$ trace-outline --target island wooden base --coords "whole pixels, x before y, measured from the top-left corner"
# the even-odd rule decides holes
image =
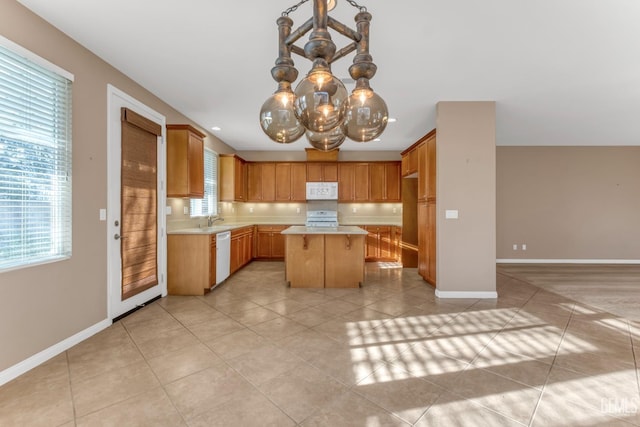
[[[360,286],[364,280],[365,240],[366,235],[334,234],[287,234],[285,241],[285,269],[286,279],[293,288],[355,288]]]

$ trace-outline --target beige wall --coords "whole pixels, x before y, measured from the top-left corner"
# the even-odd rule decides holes
[[[592,260],[640,260],[640,147],[497,147],[497,259]],[[521,244],[527,244],[527,251],[522,251]],[[518,250],[512,250],[514,244],[518,244]]]
[[[99,221],[99,209],[107,207],[107,83],[113,85],[166,116],[168,123],[193,123],[141,87],[13,0],[1,0],[0,5],[0,34],[40,56],[74,74],[73,105],[73,257],[67,261],[0,273],[0,372],[11,366],[107,318],[107,263],[106,222]],[[234,152],[231,148],[209,135],[206,144],[219,152]]]
[[[439,102],[437,108],[437,291],[442,292],[495,292],[496,278],[495,252],[496,244],[496,234],[495,115],[495,102]],[[445,219],[445,210],[458,210],[460,219]]]

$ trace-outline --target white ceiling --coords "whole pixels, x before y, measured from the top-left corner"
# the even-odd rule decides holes
[[[362,144],[346,141],[340,150],[403,150],[435,126],[435,106],[438,101],[496,100],[497,104],[497,145],[640,145],[640,0],[412,0],[382,1],[356,0],[373,14],[370,51],[379,71],[370,84],[386,101],[391,115],[398,122],[389,124],[380,141]],[[277,88],[269,73],[277,56],[277,17],[299,0],[250,0],[240,1],[182,0],[19,0],[20,2],[206,129],[217,126],[223,129],[213,133],[237,150],[301,150],[308,145],[302,139],[291,145],[274,144],[262,132],[257,119],[262,102]],[[356,10],[344,0],[338,0],[338,6],[330,15],[353,28]],[[311,16],[311,0],[290,15],[296,28]],[[340,77],[347,77],[353,54],[333,64],[333,73]],[[310,61],[294,55],[301,77],[310,69]],[[348,42],[340,35],[333,38],[340,49]],[[303,47],[306,37],[297,42]]]

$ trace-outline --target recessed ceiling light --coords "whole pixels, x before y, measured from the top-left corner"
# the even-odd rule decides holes
[[[392,123],[397,122],[397,119],[395,118],[388,118],[388,123]]]
[[[372,141],[374,142],[379,142],[382,140],[379,138],[377,138]]]
[[[217,126],[213,126],[211,129],[214,131],[220,131],[221,129],[221,128]]]

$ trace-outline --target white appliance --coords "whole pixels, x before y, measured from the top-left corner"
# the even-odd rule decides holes
[[[338,200],[338,182],[306,182],[306,200]]]
[[[216,233],[216,285],[224,281],[230,274],[230,247],[231,231]]]
[[[338,227],[338,215],[337,211],[333,210],[308,210],[307,213],[307,218],[305,224],[308,227]]]

